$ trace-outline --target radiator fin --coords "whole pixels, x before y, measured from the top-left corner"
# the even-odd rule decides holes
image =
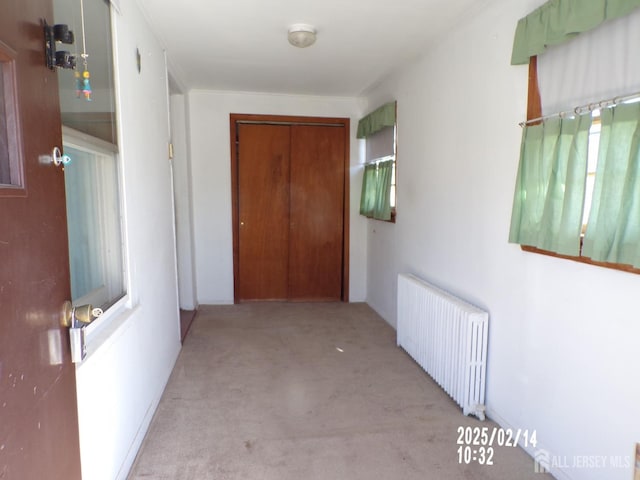
[[[488,329],[488,313],[453,295],[412,275],[402,274],[398,278],[398,305],[397,342],[462,408],[465,415],[474,414],[483,421],[485,417],[484,410]]]

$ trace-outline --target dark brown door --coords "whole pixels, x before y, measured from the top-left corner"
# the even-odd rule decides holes
[[[262,125],[244,124],[239,126],[238,137],[240,141],[238,183],[239,233],[239,275],[237,287],[237,296],[242,300],[282,300],[288,298],[289,193],[290,161],[290,127],[283,125]]]
[[[3,0],[0,18],[1,99],[0,104],[0,164],[4,165],[0,189],[0,478],[4,480],[58,479],[72,480],[81,478],[76,401],[75,371],[69,357],[68,332],[60,328],[60,311],[64,301],[70,298],[68,255],[63,171],[46,161],[55,146],[61,146],[61,131],[56,74],[45,67],[42,20],[53,18],[52,0]]]
[[[290,186],[291,192],[290,213],[289,272],[289,300],[311,300],[340,301],[342,293],[343,218],[344,202],[344,128],[331,126],[292,125],[291,146],[291,167]]]
[[[348,138],[348,128],[338,120],[333,124],[314,124],[307,117],[297,122],[281,117],[270,117],[271,123],[258,123],[252,115],[249,123],[235,122],[232,114],[232,165],[234,192],[234,239],[235,293],[236,301],[258,300],[325,301],[337,301],[347,298],[345,287],[346,241],[346,171],[345,160]]]

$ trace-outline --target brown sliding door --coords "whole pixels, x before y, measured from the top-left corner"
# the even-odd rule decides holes
[[[305,126],[292,126],[291,146],[290,217],[289,277],[289,298],[299,300],[340,300],[342,287],[343,219],[344,189],[344,132],[339,128],[327,126]]]
[[[347,262],[347,231],[345,221],[347,214],[348,171],[346,165],[348,146],[348,119],[318,119],[283,117],[268,117],[269,121],[259,122],[264,117],[231,115],[234,224],[234,264],[236,301],[268,300],[309,301],[338,301],[347,299],[346,281],[348,277]]]
[[[288,295],[289,207],[289,190],[288,185],[290,174],[289,166],[290,127],[278,125],[254,125],[244,124],[239,126],[238,136],[241,140],[243,147],[239,149],[238,194],[239,218],[239,271],[236,295],[241,299],[262,299],[267,300],[286,299]]]

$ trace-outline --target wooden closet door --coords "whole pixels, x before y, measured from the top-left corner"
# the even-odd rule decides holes
[[[238,157],[238,280],[236,293],[239,300],[284,300],[288,299],[289,201],[290,127],[286,125],[240,124],[238,128],[239,151]]]
[[[313,300],[338,301],[342,298],[345,182],[345,131],[344,127],[300,125],[293,125],[291,129],[290,207],[289,258],[289,291],[288,296],[290,300]]]

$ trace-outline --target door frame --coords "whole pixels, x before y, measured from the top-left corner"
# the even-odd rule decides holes
[[[341,302],[349,302],[349,259],[350,199],[350,118],[330,117],[288,116],[276,115],[248,114],[230,113],[230,120],[231,182],[232,204],[233,259],[234,279],[234,302],[239,304],[238,291],[239,269],[239,220],[238,157],[238,124],[246,124],[305,125],[324,125],[342,127],[344,132],[344,169],[343,228],[342,282]]]

